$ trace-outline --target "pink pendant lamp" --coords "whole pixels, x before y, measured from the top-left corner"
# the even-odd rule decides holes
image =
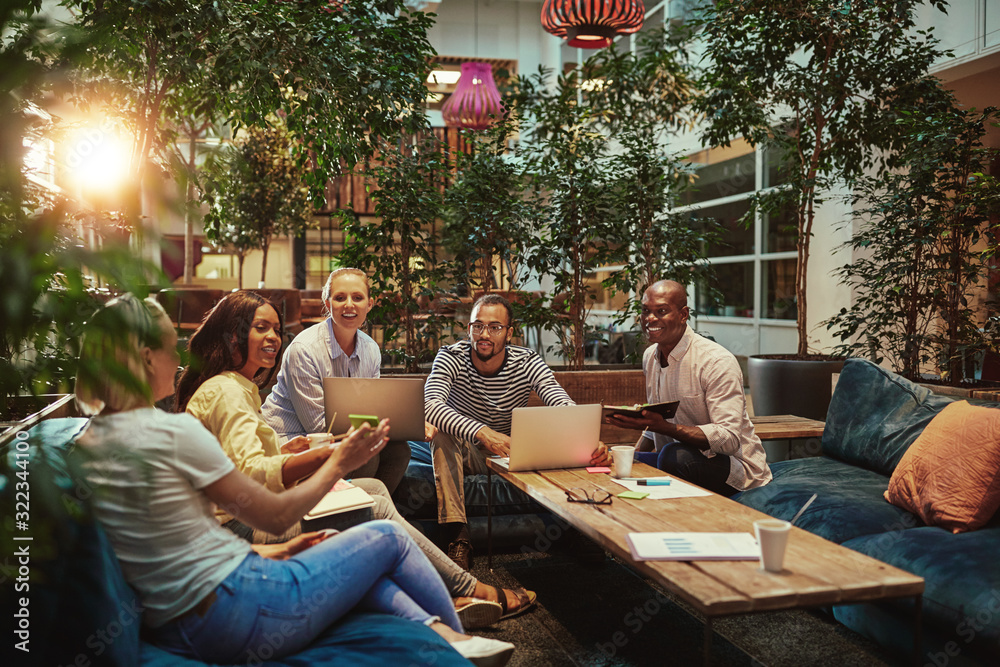
[[[464,127],[476,130],[485,129],[504,114],[504,108],[501,102],[501,96],[492,74],[492,65],[481,62],[466,62],[461,65],[461,74],[455,90],[442,107],[442,114],[446,125],[454,127]]]
[[[630,34],[638,31],[642,26],[645,14],[645,7],[642,0],[545,0],[541,13],[541,22],[544,29],[551,34],[568,39],[569,46],[580,48],[603,48],[609,46],[617,34]]]

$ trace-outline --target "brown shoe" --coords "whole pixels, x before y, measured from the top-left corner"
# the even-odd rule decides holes
[[[464,570],[467,571],[471,570],[473,550],[471,543],[467,540],[459,539],[450,543],[447,550],[448,557]]]

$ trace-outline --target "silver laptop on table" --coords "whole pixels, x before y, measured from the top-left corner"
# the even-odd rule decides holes
[[[589,465],[600,438],[602,406],[598,404],[586,405],[517,408],[512,411],[511,443],[508,469],[513,472],[548,469],[585,467]]]
[[[328,377],[323,379],[326,426],[330,428],[330,418],[336,414],[331,433],[338,434],[346,432],[350,427],[349,414],[376,415],[380,419],[390,418],[390,439],[395,440],[410,440],[423,441],[425,437],[423,378],[338,378]]]

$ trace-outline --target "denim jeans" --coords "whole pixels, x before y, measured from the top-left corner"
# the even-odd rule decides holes
[[[354,608],[390,614],[427,624],[437,617],[456,631],[463,631],[448,593],[432,566],[401,527],[389,521],[371,521],[334,536],[286,561],[270,560],[251,553],[215,590],[216,599],[202,617],[192,611],[152,631],[155,643],[173,653],[207,662],[230,663],[260,662],[293,654],[309,644],[334,622]]]
[[[346,479],[361,478],[374,478],[383,482],[390,495],[393,493],[405,475],[410,458],[410,447],[407,441],[394,441],[390,440],[382,450],[376,454],[364,465],[346,475]]]
[[[444,553],[428,538],[399,514],[382,481],[368,478],[351,480],[353,484],[361,488],[371,495],[375,502],[366,521],[372,519],[386,519],[401,525],[428,559],[443,581],[451,597],[473,596],[477,582],[476,578],[461,568]],[[263,534],[234,519],[222,525],[243,539],[255,543],[261,543],[256,538]],[[307,531],[316,530],[316,524],[329,526],[331,522],[325,518],[310,522],[303,522],[303,530]],[[335,523],[335,527],[342,528],[343,523]],[[274,543],[276,539],[271,539],[268,543]]]

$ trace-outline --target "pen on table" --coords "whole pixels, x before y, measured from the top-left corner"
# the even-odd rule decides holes
[[[665,486],[671,484],[671,478],[661,477],[659,478],[620,478],[624,481],[634,481],[639,485],[652,486],[656,486],[660,485]]]

